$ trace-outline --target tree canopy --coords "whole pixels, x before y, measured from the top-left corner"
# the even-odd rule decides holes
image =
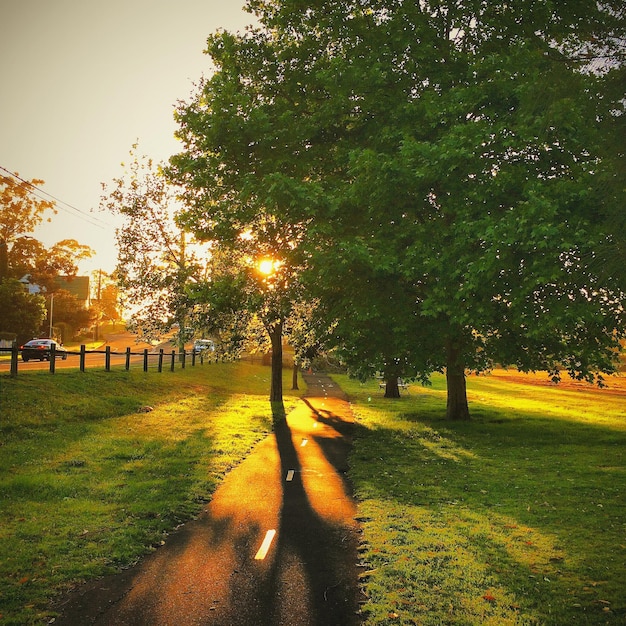
[[[269,212],[279,224],[305,234],[289,246],[301,258],[302,282],[338,322],[333,337],[351,363],[362,370],[393,362],[398,368],[391,374],[424,377],[438,369],[447,371],[449,418],[469,418],[465,386],[465,371],[489,369],[497,363],[526,371],[546,369],[556,381],[562,372],[592,381],[613,370],[614,353],[625,330],[623,283],[591,262],[623,243],[623,232],[615,226],[623,206],[623,146],[611,141],[611,130],[623,128],[625,101],[623,89],[625,25],[623,3],[582,0],[556,4],[546,0],[496,4],[473,0],[402,2],[386,0],[303,3],[298,0],[248,1],[248,8],[257,14],[262,27],[236,35],[222,31],[208,38],[208,51],[216,71],[177,112],[184,151],[171,160],[171,175],[186,188],[193,223],[209,227],[218,240],[232,242],[260,215]]]
[[[0,334],[5,338],[15,339],[19,345],[31,339],[37,335],[46,316],[45,300],[42,296],[27,293],[20,282],[14,279],[0,280]]]
[[[158,340],[171,330],[177,328],[178,345],[182,349],[188,337],[187,320],[191,306],[188,297],[188,286],[200,280],[205,271],[204,252],[190,244],[184,230],[175,222],[181,206],[177,198],[177,191],[162,174],[160,165],[148,157],[138,154],[138,147],[135,143],[130,152],[130,159],[126,172],[108,184],[103,184],[102,209],[125,217],[125,224],[116,231],[118,258],[115,274],[124,306],[130,310],[131,317],[129,326],[146,340]]]
[[[92,255],[92,249],[72,239],[65,239],[48,247],[31,235],[44,218],[47,211],[55,213],[54,202],[43,199],[37,192],[44,181],[36,179],[28,181],[6,170],[8,175],[0,175],[0,297],[1,301],[0,330],[17,336],[20,343],[38,335],[42,330],[41,326],[46,314],[46,302],[43,297],[27,294],[19,280],[26,276],[31,284],[36,284],[47,294],[59,291],[58,277],[72,278],[77,275],[79,261]],[[60,308],[58,318],[65,316],[67,328],[76,328],[88,324],[89,314],[73,299],[61,294],[60,302],[65,301],[67,306]]]
[[[12,176],[0,175],[0,263],[0,279],[8,277],[19,279],[26,275],[30,275],[32,281],[52,292],[56,288],[54,279],[59,275],[75,276],[78,270],[77,262],[92,255],[93,251],[87,246],[83,245],[72,239],[61,240],[47,249],[42,243],[32,236],[33,231],[43,221],[46,211],[56,212],[53,201],[42,199],[34,193],[44,181],[36,179],[26,182],[16,174]]]

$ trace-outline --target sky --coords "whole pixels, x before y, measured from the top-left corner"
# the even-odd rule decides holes
[[[74,239],[96,250],[95,256],[80,263],[79,274],[85,275],[99,269],[110,273],[116,264],[115,229],[121,225],[118,217],[99,210],[103,182],[110,183],[122,174],[132,145],[138,141],[140,153],[162,162],[181,149],[175,138],[174,106],[179,100],[188,100],[199,77],[210,75],[210,58],[203,53],[208,35],[219,29],[242,32],[255,18],[243,10],[244,0],[19,0],[0,0],[0,166],[27,180],[44,179],[43,190],[58,199],[56,213],[33,234],[47,246],[63,239]]]

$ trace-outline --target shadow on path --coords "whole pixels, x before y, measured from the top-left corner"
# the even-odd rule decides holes
[[[306,399],[284,419],[284,407],[274,406],[276,420],[274,434],[259,444],[246,460],[226,477],[202,515],[172,534],[165,545],[132,569],[88,584],[65,599],[55,624],[117,626],[213,625],[218,626],[355,626],[360,624],[357,561],[359,530],[354,519],[356,512],[346,474],[352,427],[351,413],[341,391],[327,377],[317,375],[305,377],[311,393],[320,394]],[[275,534],[265,558],[257,558],[262,541],[275,530]]]

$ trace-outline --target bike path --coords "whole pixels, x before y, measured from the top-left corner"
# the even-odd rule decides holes
[[[359,528],[355,520],[356,510],[346,475],[354,419],[344,393],[324,374],[304,374],[309,389],[297,408],[236,468],[228,474],[201,515],[171,534],[164,545],[129,570],[86,584],[66,599],[54,624],[113,626],[356,626],[359,622],[358,556]]]

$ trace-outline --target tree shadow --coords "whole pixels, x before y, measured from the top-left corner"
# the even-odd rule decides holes
[[[358,605],[358,590],[356,572],[356,555],[357,541],[356,534],[344,525],[330,523],[318,515],[302,481],[303,470],[289,424],[285,420],[276,425],[275,434],[280,460],[283,494],[277,552],[271,579],[272,592],[266,597],[275,599],[266,624],[299,623],[321,626],[349,626],[361,623],[357,617]],[[289,571],[291,563],[297,563],[302,569],[302,584],[307,586],[300,592],[304,604],[300,607],[286,607],[279,600],[286,581],[295,574]],[[292,480],[285,482],[285,476],[293,470]],[[285,610],[294,612],[285,616]]]
[[[286,412],[283,401],[272,401],[270,402],[273,421],[274,425],[278,424],[286,419]]]
[[[296,431],[291,427],[283,403],[272,403],[275,446],[265,459],[273,462],[265,468],[266,480],[272,482],[273,504],[264,503],[262,493],[257,497],[257,508],[272,507],[277,535],[266,561],[255,560],[255,551],[266,528],[253,517],[239,517],[237,508],[246,506],[235,498],[225,515],[214,517],[210,510],[205,510],[198,519],[187,523],[170,536],[163,547],[145,559],[141,568],[131,568],[124,573],[102,579],[89,586],[69,606],[57,605],[64,612],[58,623],[135,624],[193,623],[238,626],[289,624],[308,626],[356,626],[360,624],[357,564],[358,532],[356,526],[325,515],[324,509],[328,502],[320,502],[320,495],[313,495],[310,481],[328,480],[329,474],[319,476],[306,466],[304,454],[315,454],[316,462],[342,475],[347,448],[341,450],[338,443],[315,436],[320,449],[311,442],[304,452],[299,449]],[[316,411],[318,419],[343,430],[342,420],[331,413]],[[330,440],[340,440],[329,433]]]

